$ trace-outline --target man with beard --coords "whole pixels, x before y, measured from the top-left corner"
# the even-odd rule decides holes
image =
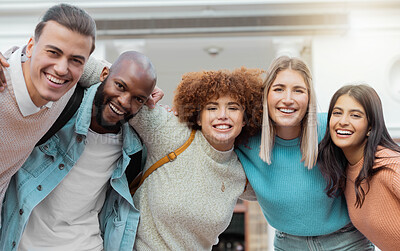
[[[21,169],[13,176],[5,197],[0,240],[0,250],[99,250],[132,250],[139,218],[139,211],[134,207],[125,173],[131,155],[141,150],[142,145],[138,136],[126,121],[137,113],[151,95],[156,83],[156,75],[154,67],[147,57],[137,52],[130,51],[122,54],[109,69],[105,67],[100,76],[101,83],[87,89],[80,107],[71,120],[44,144],[36,147]]]

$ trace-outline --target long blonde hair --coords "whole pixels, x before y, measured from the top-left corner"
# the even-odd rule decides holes
[[[263,110],[263,119],[260,150],[260,158],[268,164],[271,164],[272,150],[274,146],[274,141],[276,133],[276,130],[270,117],[269,118],[267,97],[269,90],[276,77],[279,72],[288,69],[294,70],[301,74],[307,87],[309,98],[307,111],[301,123],[301,132],[300,139],[301,143],[300,147],[302,154],[302,161],[304,161],[304,165],[311,169],[316,163],[318,151],[317,115],[316,114],[316,99],[315,92],[313,87],[311,73],[307,65],[301,59],[288,57],[289,56],[280,56],[274,60],[268,70],[266,79],[264,83]]]

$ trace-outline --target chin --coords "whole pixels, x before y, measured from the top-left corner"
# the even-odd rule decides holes
[[[67,93],[67,91],[56,91],[58,92],[52,91],[45,91],[40,93],[41,98],[48,101],[58,101],[63,95]]]
[[[231,149],[233,147],[234,143],[234,140],[233,143],[231,139],[219,139],[221,140],[216,140],[216,144],[226,149]]]
[[[56,95],[50,95],[44,96],[46,95],[41,95],[41,98],[46,101],[51,102],[55,102],[59,100],[62,96],[60,95],[54,96]]]

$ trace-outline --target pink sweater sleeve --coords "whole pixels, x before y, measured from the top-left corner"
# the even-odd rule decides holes
[[[393,175],[393,179],[392,188],[394,193],[399,200],[400,200],[400,162],[396,170],[394,171],[396,172],[394,176]]]

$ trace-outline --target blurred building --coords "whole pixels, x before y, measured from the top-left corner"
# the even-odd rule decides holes
[[[318,98],[320,111],[326,111],[331,95],[341,86],[348,83],[369,83],[379,92],[384,104],[386,122],[393,137],[400,138],[400,116],[396,116],[400,101],[400,0],[394,0],[250,0],[219,0],[215,1],[203,0],[121,0],[117,1],[95,0],[73,0],[68,2],[83,7],[95,18],[98,28],[98,37],[94,56],[112,61],[124,50],[137,50],[149,55],[158,70],[159,84],[166,94],[164,103],[171,104],[174,90],[182,74],[189,71],[225,68],[231,69],[243,66],[267,69],[274,56],[288,54],[301,57],[308,62],[312,70]],[[27,41],[44,10],[54,4],[62,1],[24,0],[0,1],[0,50],[4,51],[12,45],[24,45]]]

